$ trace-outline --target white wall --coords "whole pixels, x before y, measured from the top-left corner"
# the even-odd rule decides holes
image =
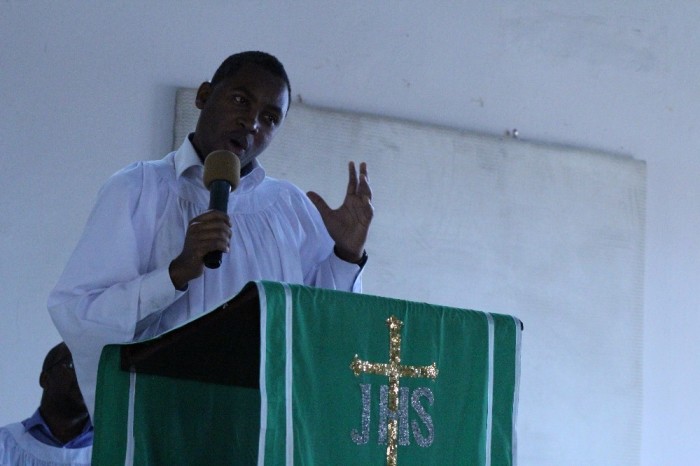
[[[286,3],[209,0],[194,2],[91,2],[8,0],[0,2],[0,218],[0,316],[0,425],[29,416],[39,401],[38,370],[45,351],[59,339],[44,308],[46,298],[78,236],[99,186],[113,171],[134,160],[160,157],[170,148],[175,87],[196,85],[207,78],[228,53],[257,48],[277,54],[287,66],[294,92],[307,103],[393,116],[497,134],[516,127],[521,138],[568,144],[626,153],[647,161],[648,180],[645,303],[643,465],[692,464],[700,452],[696,437],[700,406],[694,399],[700,388],[700,358],[694,333],[699,324],[700,215],[695,200],[699,198],[700,91],[697,85],[700,3],[641,0],[623,2],[562,0],[519,2],[515,0],[465,1],[460,6],[440,7],[438,2],[326,2],[306,0]]]

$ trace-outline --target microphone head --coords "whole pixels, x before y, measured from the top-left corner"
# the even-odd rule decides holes
[[[217,150],[210,153],[206,158],[204,162],[204,168],[203,181],[205,186],[209,189],[211,182],[219,180],[227,181],[231,186],[232,191],[236,189],[240,181],[240,159],[232,152],[224,150]]]

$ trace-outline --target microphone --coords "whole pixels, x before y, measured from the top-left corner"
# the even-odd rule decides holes
[[[204,162],[204,169],[203,180],[204,184],[210,192],[210,198],[209,209],[227,212],[229,193],[236,189],[240,181],[240,160],[234,153],[224,150],[218,150],[210,153],[206,158]],[[222,258],[222,251],[211,251],[204,256],[204,263],[207,268],[214,269],[220,266]]]

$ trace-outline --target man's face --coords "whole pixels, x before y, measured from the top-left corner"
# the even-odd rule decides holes
[[[76,376],[70,351],[63,345],[54,359],[46,370],[41,372],[40,384],[44,390],[44,394],[42,399],[42,403],[50,403],[60,410],[68,415],[78,415],[87,412],[83,397],[80,391]]]
[[[250,162],[266,149],[283,121],[289,104],[288,90],[285,81],[256,64],[245,64],[233,75],[219,82],[213,87],[208,83],[201,84],[197,94],[196,105],[201,111],[192,142],[202,159],[215,150],[229,150],[239,156],[243,174],[249,169]]]

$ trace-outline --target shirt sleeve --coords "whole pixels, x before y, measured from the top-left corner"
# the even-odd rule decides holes
[[[136,212],[140,205],[143,189],[143,168],[137,163],[114,175],[100,191],[97,201],[89,217],[83,233],[62,274],[48,298],[48,309],[54,324],[73,354],[80,385],[91,413],[97,369],[102,348],[107,344],[124,343],[132,340],[137,322],[151,314],[167,307],[182,295],[172,284],[167,266],[147,271],[145,248],[150,248],[150,243],[144,243],[148,229],[156,226],[134,221]]]
[[[170,278],[167,265],[153,270],[146,270],[154,226],[134,221],[137,210],[140,206],[143,189],[143,167],[138,163],[113,176],[100,191],[97,201],[89,217],[83,233],[56,286],[49,296],[49,309],[52,316],[62,322],[68,313],[75,318],[72,327],[63,329],[66,333],[76,332],[75,323],[84,330],[96,326],[107,329],[115,335],[104,343],[119,343],[131,340],[137,322],[154,312],[162,310],[174,302],[182,293],[175,289]]]
[[[315,286],[326,288],[330,288],[330,286],[323,286],[325,276],[332,277],[333,289],[361,293],[362,291],[362,273],[363,267],[355,264],[344,261],[332,252],[327,259],[319,268],[319,284]],[[325,272],[326,267],[330,268],[330,272]]]

